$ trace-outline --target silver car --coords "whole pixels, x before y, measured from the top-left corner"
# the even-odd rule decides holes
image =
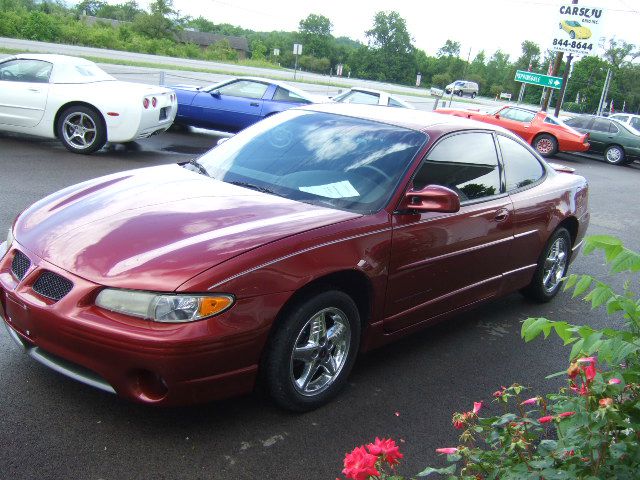
[[[617,114],[609,115],[608,119],[609,118],[614,119],[622,123],[624,123],[631,127],[640,132],[640,115],[624,113],[615,113]]]

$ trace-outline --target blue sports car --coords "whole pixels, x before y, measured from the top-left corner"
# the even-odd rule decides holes
[[[268,116],[296,106],[313,103],[320,103],[328,100],[322,97],[313,95],[285,83],[266,79],[249,77],[241,77],[204,87],[180,86],[171,86],[177,95],[178,108],[175,123],[181,125],[212,129],[234,133]]]

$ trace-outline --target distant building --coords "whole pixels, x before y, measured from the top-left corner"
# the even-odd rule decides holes
[[[229,36],[189,30],[182,30],[177,33],[178,41],[185,43],[192,43],[198,45],[203,48],[205,48],[220,41],[227,41],[230,45],[238,54],[238,58],[241,59],[247,58],[249,51],[249,45],[247,40],[245,37],[233,36]]]
[[[227,41],[230,45],[237,53],[239,59],[244,59],[248,57],[249,49],[248,41],[245,37],[233,36],[228,36],[190,30],[181,30],[176,33],[176,40],[181,43],[192,43],[199,46],[204,49],[221,41]],[[127,24],[132,22],[125,22],[112,19],[83,15],[82,20],[89,25],[93,25],[99,22],[107,24],[116,27],[122,24]]]

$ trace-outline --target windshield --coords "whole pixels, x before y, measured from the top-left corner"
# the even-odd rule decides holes
[[[416,154],[429,138],[423,133],[399,127],[356,118],[318,112],[289,110],[255,124],[203,155],[198,161],[212,178],[275,194],[289,199],[361,213],[373,213],[385,206]]]

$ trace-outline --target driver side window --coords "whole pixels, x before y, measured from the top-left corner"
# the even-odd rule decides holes
[[[224,95],[239,97],[244,97],[256,99],[261,99],[269,86],[263,83],[244,80],[240,80],[223,86],[218,89],[221,94]]]
[[[38,60],[22,59],[16,59],[0,64],[0,80],[17,82],[38,83],[48,83],[52,68],[52,64],[48,62]]]
[[[429,153],[418,170],[413,181],[414,189],[421,189],[429,185],[440,185],[451,189],[458,193],[462,202],[481,199],[502,193],[500,171],[494,140],[490,133],[482,132],[467,133],[450,135],[436,144]]]

